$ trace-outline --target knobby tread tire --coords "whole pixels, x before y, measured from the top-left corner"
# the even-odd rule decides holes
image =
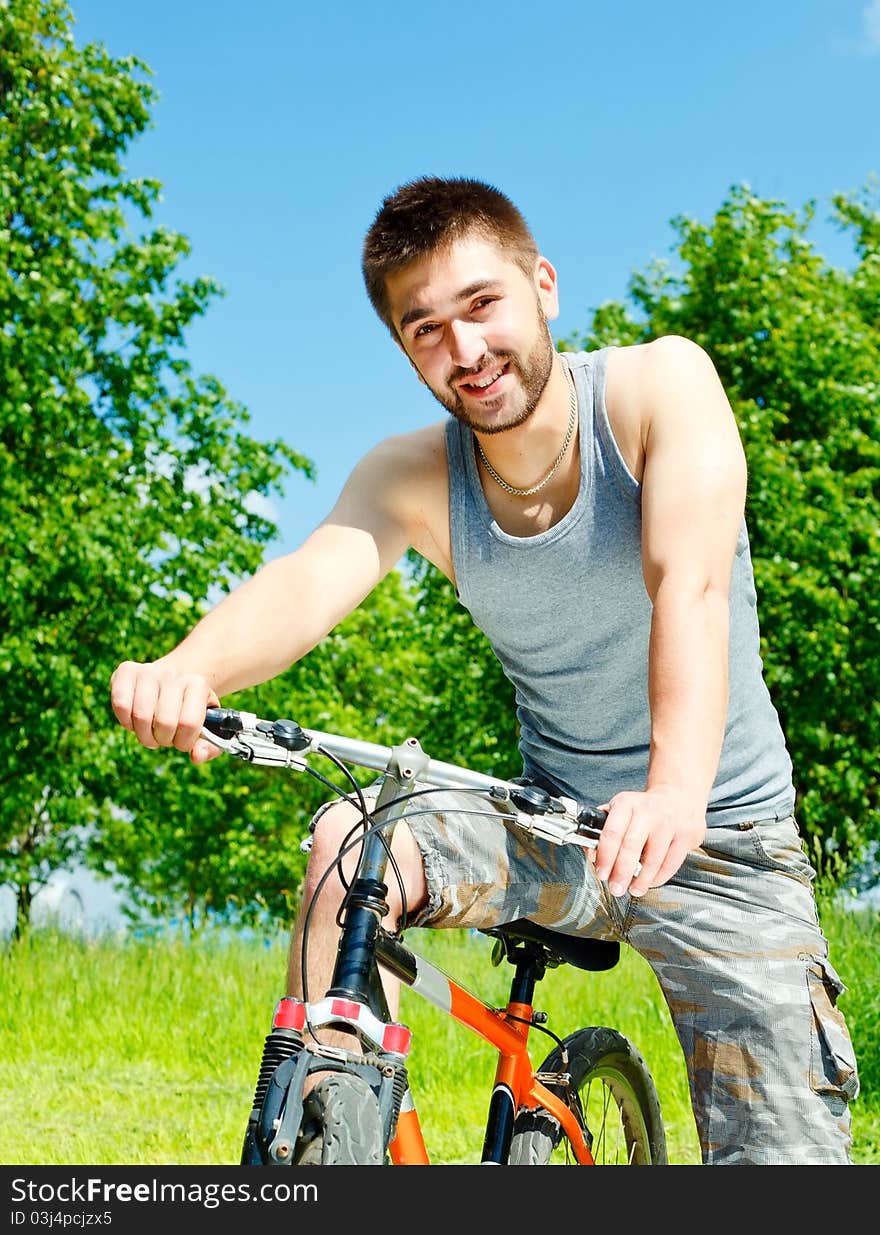
[[[371,1088],[361,1077],[339,1073],[324,1078],[315,1085],[305,1102],[302,1128],[294,1158],[295,1165],[382,1165],[384,1160],[383,1130],[378,1102]]]
[[[622,1165],[663,1165],[667,1163],[666,1137],[655,1083],[642,1056],[629,1040],[617,1031],[606,1027],[592,1027],[573,1032],[563,1043],[568,1055],[566,1070],[560,1046],[549,1054],[538,1070],[543,1073],[570,1072],[572,1085],[584,1106],[597,1164],[603,1164],[604,1137],[604,1116],[589,1118],[595,1108],[586,1104],[590,1086],[601,1086],[604,1096],[613,1097],[607,1107],[626,1140],[626,1161]],[[540,1109],[533,1111],[522,1110],[516,1117],[513,1139],[508,1159],[509,1165],[548,1165],[555,1149],[563,1140],[562,1128],[548,1111]],[[568,1162],[577,1165],[571,1153]]]

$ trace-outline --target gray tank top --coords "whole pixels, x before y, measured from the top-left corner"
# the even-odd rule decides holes
[[[575,379],[579,402],[580,486],[575,503],[559,523],[541,534],[519,538],[500,529],[488,506],[477,470],[472,431],[453,418],[447,425],[452,555],[458,598],[487,637],[515,691],[524,773],[544,780],[582,803],[600,804],[619,791],[645,788],[650,732],[647,686],[648,639],[652,608],[641,569],[641,487],[628,469],[614,440],[604,404],[608,348],[592,352],[562,354]],[[783,733],[763,677],[754,581],[745,520],[737,544],[730,589],[729,706],[718,772],[710,797],[707,821],[710,826],[790,815],[794,808],[792,768]]]

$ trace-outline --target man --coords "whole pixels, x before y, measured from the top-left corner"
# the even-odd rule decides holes
[[[553,789],[608,809],[607,823],[594,855],[508,835],[503,817],[473,820],[443,799],[393,832],[410,924],[483,927],[525,916],[567,933],[625,940],[648,959],[662,986],[687,1060],[693,1105],[705,1163],[848,1163],[851,1099],[858,1090],[853,1050],[835,1000],[843,987],[829,962],[795,819],[791,761],[762,673],[753,579],[744,515],[747,467],[732,412],[709,356],[683,337],[574,355],[556,352],[548,324],[558,313],[557,277],[515,206],[495,188],[473,180],[424,177],[386,197],[365,239],[362,270],[371,302],[410,364],[451,416],[427,428],[381,441],[355,468],[331,513],[296,552],[268,564],[206,616],[177,648],[153,664],[122,663],[112,677],[112,703],[118,719],[148,747],[174,745],[200,763],[214,752],[199,734],[206,704],[286,670],[350,613],[411,546],[442,570],[487,636],[516,688],[524,771]],[[341,802],[315,816],[304,909],[352,823],[352,808]],[[335,954],[337,902],[326,889],[314,902],[308,989],[327,984]],[[291,945],[290,990],[302,994],[300,928]],[[391,887],[389,921],[396,925],[403,901]],[[297,596],[298,622],[291,629],[289,596]]]

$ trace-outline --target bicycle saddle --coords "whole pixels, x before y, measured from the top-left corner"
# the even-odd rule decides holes
[[[620,945],[618,941],[578,937],[552,930],[527,919],[522,918],[493,928],[486,928],[482,933],[492,936],[527,940],[539,943],[564,962],[584,970],[593,971],[608,970],[618,963],[620,952]]]

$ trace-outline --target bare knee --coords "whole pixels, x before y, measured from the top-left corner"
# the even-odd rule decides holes
[[[360,842],[364,834],[360,810],[346,802],[339,802],[324,810],[314,826],[304,891],[305,900],[310,900],[330,867],[336,866],[336,873],[330,872],[325,881],[326,889],[323,895],[330,896],[329,887],[335,890],[334,900],[339,903],[345,886],[350,884],[355,875],[362,847]],[[385,879],[388,890],[389,914],[385,925],[396,926],[405,896],[408,913],[421,908],[427,900],[427,890],[422,859],[417,843],[406,823],[399,820],[394,828],[391,846],[397,869],[389,863]]]
[[[341,801],[324,810],[313,825],[308,869],[314,868],[322,872],[342,854],[342,861],[346,870],[354,869],[361,849],[357,839],[364,834],[360,812],[348,803]],[[348,845],[348,851],[343,853]]]

